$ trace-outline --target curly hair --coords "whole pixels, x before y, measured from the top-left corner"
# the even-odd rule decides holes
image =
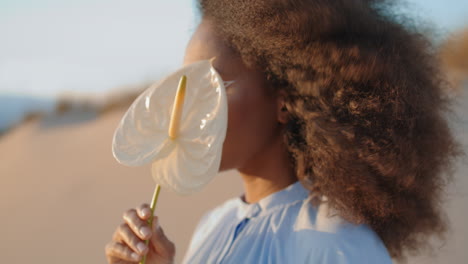
[[[392,4],[385,1],[364,0],[199,0],[199,8],[203,17],[213,21],[217,32],[230,48],[248,65],[262,71],[272,92],[284,91],[285,101],[290,118],[284,132],[284,139],[299,180],[317,197],[327,196],[327,203],[343,217],[351,222],[368,224],[381,238],[393,258],[404,261],[407,253],[417,254],[421,249],[430,247],[428,236],[436,235],[442,239],[447,228],[446,219],[441,209],[444,188],[451,179],[456,158],[463,153],[461,146],[454,138],[447,122],[447,114],[451,113],[451,102],[444,89],[447,84],[441,71],[432,45],[417,28],[406,23],[401,16],[391,11]],[[321,201],[315,199],[315,205]]]

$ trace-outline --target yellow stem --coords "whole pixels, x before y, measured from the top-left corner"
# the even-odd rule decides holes
[[[151,228],[152,228],[154,212],[156,207],[157,202],[160,190],[160,186],[161,185],[157,184],[155,189],[153,195],[152,201],[150,206],[151,210],[151,214],[149,220],[148,218],[148,223]],[[142,261],[141,260],[140,264],[145,264],[147,256],[145,255],[144,254]],[[146,246],[148,247],[149,245],[150,239],[149,239],[145,241]]]

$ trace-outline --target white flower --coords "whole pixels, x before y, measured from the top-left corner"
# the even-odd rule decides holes
[[[130,166],[140,166],[152,162],[152,176],[157,184],[181,194],[188,194],[198,191],[208,183],[218,172],[220,164],[223,143],[225,138],[227,126],[227,102],[223,80],[212,66],[211,60],[204,60],[183,67],[158,83],[154,84],[142,93],[130,107],[124,116],[115,132],[112,145],[114,157],[122,164]],[[179,81],[184,74],[187,78],[186,91],[178,135],[175,139],[171,139],[168,134],[170,120]]]

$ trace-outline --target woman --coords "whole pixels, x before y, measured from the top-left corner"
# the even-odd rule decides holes
[[[427,247],[428,236],[443,235],[446,228],[440,205],[442,191],[451,174],[454,159],[461,152],[448,127],[444,115],[450,104],[444,94],[445,82],[432,54],[429,42],[415,29],[396,22],[386,1],[368,0],[199,0],[202,20],[186,49],[184,64],[215,57],[214,65],[224,80],[237,80],[227,90],[229,109],[227,137],[224,143],[220,170],[238,169],[244,184],[244,194],[227,201],[204,216],[195,231],[183,263],[391,263],[391,258],[398,261]],[[146,223],[150,213],[148,205],[144,204],[123,214],[125,219],[106,248],[108,263],[136,263],[148,252],[148,263],[173,263],[176,248],[157,224],[150,228]],[[147,248],[142,241],[149,238],[151,242]]]

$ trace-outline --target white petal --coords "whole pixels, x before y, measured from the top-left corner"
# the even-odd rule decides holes
[[[137,166],[152,162],[152,174],[156,182],[181,194],[187,194],[199,190],[213,178],[218,172],[221,158],[222,148],[226,133],[227,123],[227,101],[223,81],[219,75],[212,66],[210,61],[206,60],[185,66],[162,81],[152,86],[136,99],[123,118],[114,134],[113,147],[114,156],[120,163],[131,166]],[[182,75],[187,75],[187,85],[180,126],[179,137],[174,140],[168,139],[168,128],[173,104],[179,80]]]

